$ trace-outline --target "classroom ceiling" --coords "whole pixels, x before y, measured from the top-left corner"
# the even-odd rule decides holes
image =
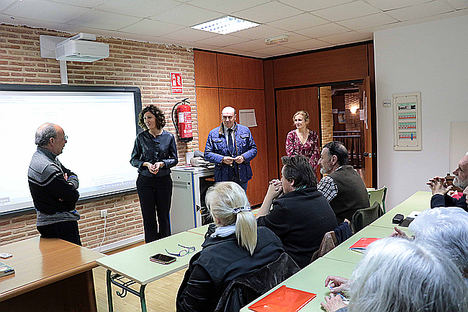
[[[91,33],[101,36],[178,45],[189,48],[196,48],[264,58],[358,42],[372,40],[374,31],[427,21],[468,14],[468,0],[276,0],[137,0],[0,0],[0,23],[38,27],[68,32],[73,34],[81,32]],[[226,35],[220,35],[190,28],[197,24],[215,19],[228,15],[243,18],[262,25]],[[288,35],[288,42],[273,45],[265,45],[265,39],[283,35]]]

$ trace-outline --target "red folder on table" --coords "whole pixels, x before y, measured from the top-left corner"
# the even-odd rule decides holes
[[[283,285],[265,297],[248,307],[251,311],[260,312],[294,312],[298,311],[305,305],[310,301],[316,297],[316,294],[311,293],[287,287]]]
[[[362,252],[362,251],[366,250],[366,249],[369,245],[377,240],[381,239],[379,238],[360,238],[356,243],[349,247],[349,249],[356,251]]]

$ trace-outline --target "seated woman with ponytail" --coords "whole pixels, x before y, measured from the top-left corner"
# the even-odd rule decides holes
[[[214,310],[226,286],[234,279],[247,273],[252,272],[276,260],[284,251],[281,241],[272,231],[265,227],[258,227],[255,217],[250,210],[250,205],[244,190],[237,184],[233,182],[220,182],[208,190],[206,197],[206,203],[216,225],[216,231],[208,236],[202,246],[203,250],[193,256],[178,293],[176,302],[178,312],[189,311],[194,312],[199,311],[208,312]]]

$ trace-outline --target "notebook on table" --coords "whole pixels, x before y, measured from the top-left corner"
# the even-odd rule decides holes
[[[370,244],[382,238],[361,238],[355,243],[351,246],[348,248],[351,250],[360,252],[364,252]]]
[[[294,312],[298,311],[305,305],[310,301],[316,297],[316,294],[287,287],[283,285],[271,293],[255,303],[248,307],[251,311],[260,312]]]

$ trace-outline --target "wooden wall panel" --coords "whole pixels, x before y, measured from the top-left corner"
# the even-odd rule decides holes
[[[204,151],[206,144],[207,138],[210,130],[220,125],[221,121],[221,113],[219,107],[218,88],[212,88],[196,87],[197,104],[199,145],[199,150]]]
[[[195,86],[214,87],[218,87],[217,64],[216,53],[203,51],[194,50],[194,60],[195,82]]]
[[[307,85],[334,82],[362,79],[367,76],[368,67],[367,52],[367,44],[324,51],[313,53],[281,58],[274,60],[274,76],[275,88]]]
[[[218,70],[219,87],[226,88],[264,89],[263,66],[263,60],[224,54],[217,54]]]
[[[265,88],[265,107],[268,107],[270,109],[266,109],[266,120],[267,142],[268,171],[268,181],[278,177],[278,160],[277,144],[276,131],[276,117],[275,104],[274,83],[273,60],[265,60],[264,63],[264,74],[265,78],[264,82]]]
[[[237,111],[240,109],[255,109],[257,123],[257,127],[249,128],[257,146],[258,153],[251,163],[253,173],[253,177],[249,182],[247,194],[251,205],[261,204],[266,193],[268,182],[268,166],[267,149],[266,126],[265,108],[264,101],[264,94],[263,90],[250,90],[228,89],[220,89],[219,93],[220,107],[230,106],[234,107]]]

